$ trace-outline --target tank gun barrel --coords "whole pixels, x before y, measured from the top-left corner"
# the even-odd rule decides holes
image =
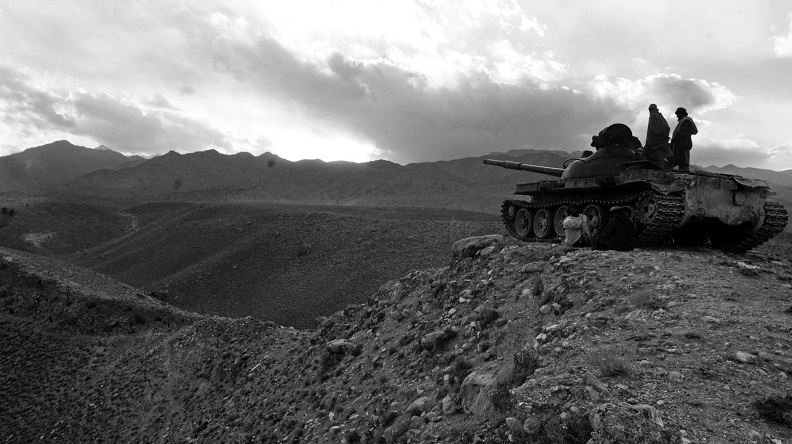
[[[496,160],[492,159],[484,159],[482,163],[489,165],[497,166],[508,169],[521,170],[544,174],[557,177],[561,177],[564,172],[564,168],[558,168],[525,164],[520,162]]]

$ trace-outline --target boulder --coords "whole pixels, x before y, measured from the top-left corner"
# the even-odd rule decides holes
[[[346,339],[338,339],[327,342],[326,347],[327,351],[334,354],[344,354],[350,351],[354,348],[354,344],[350,341]]]
[[[483,236],[471,237],[459,240],[452,245],[452,252],[455,258],[475,257],[480,251],[494,245],[499,245],[504,243],[504,239],[502,235],[487,235]]]
[[[452,327],[446,327],[445,329],[432,332],[422,337],[420,343],[423,348],[428,351],[441,351],[447,342],[455,337],[457,333]]]
[[[419,416],[423,413],[427,413],[433,408],[435,404],[432,398],[427,396],[421,396],[412,402],[407,408],[407,413],[412,416]]]

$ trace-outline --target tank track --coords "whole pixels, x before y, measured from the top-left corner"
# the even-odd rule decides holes
[[[657,208],[651,222],[638,234],[638,242],[639,246],[644,247],[656,245],[665,240],[675,228],[679,226],[684,216],[685,210],[685,204],[684,200],[681,196],[671,195],[663,195],[656,193],[648,192],[642,194],[638,200],[640,200],[653,194],[655,203]]]
[[[776,202],[765,202],[764,207],[766,215],[763,225],[755,232],[750,234],[740,242],[725,248],[726,252],[727,251],[743,254],[765,242],[784,230],[787,224],[788,217],[786,209],[780,204]]]
[[[663,241],[680,223],[684,215],[685,202],[680,196],[664,195],[650,191],[646,191],[625,199],[615,200],[596,199],[563,201],[548,205],[530,203],[518,200],[507,200],[503,202],[501,212],[503,222],[506,229],[512,237],[519,239],[513,225],[513,218],[509,217],[509,207],[514,206],[520,209],[524,208],[529,209],[552,208],[560,206],[576,205],[580,207],[593,204],[608,206],[623,205],[633,205],[648,196],[653,196],[657,207],[656,213],[649,225],[644,228],[638,235],[639,246],[651,246]],[[563,239],[557,235],[553,237],[545,238],[532,237],[524,239],[525,242],[559,242]]]

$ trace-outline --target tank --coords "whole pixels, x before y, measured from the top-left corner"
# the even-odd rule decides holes
[[[570,206],[577,206],[588,218],[593,237],[608,223],[612,206],[627,206],[637,229],[639,245],[644,247],[672,244],[705,244],[728,251],[743,253],[763,243],[785,229],[787,222],[787,212],[781,204],[766,199],[773,194],[765,181],[733,175],[695,171],[689,172],[664,169],[650,161],[640,159],[641,144],[625,124],[613,124],[592,138],[592,146],[597,150],[584,152],[583,158],[566,160],[563,168],[529,165],[511,161],[484,159],[485,164],[544,174],[556,179],[516,185],[516,198],[503,201],[502,216],[507,231],[515,238],[526,241],[557,241],[564,236],[562,223]]]

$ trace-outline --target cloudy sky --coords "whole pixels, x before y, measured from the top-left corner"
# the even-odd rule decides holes
[[[172,150],[183,153],[214,148],[224,153],[269,151],[290,160],[309,158],[361,161],[383,159],[403,163],[466,157],[517,148],[580,150],[587,148],[592,135],[611,123],[626,123],[641,140],[645,138],[648,105],[655,102],[674,128],[676,107],[685,106],[699,127],[691,155],[693,164],[753,166],[778,170],[792,169],[792,3],[779,0],[627,1],[347,0],[293,0],[276,2],[131,0],[3,0],[0,9],[0,156],[64,138],[89,148],[102,144],[127,154],[156,155]]]

